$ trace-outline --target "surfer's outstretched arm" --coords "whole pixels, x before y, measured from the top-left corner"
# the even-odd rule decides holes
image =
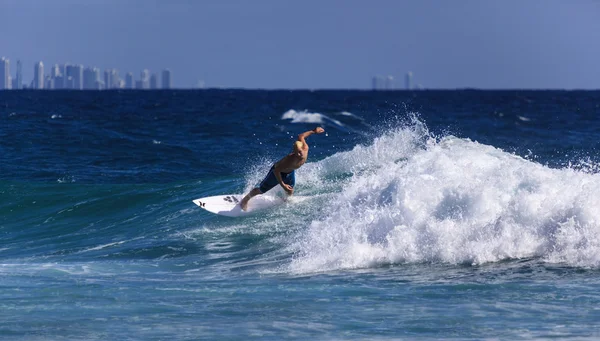
[[[298,135],[298,141],[303,142],[301,143],[306,144],[305,138],[313,134],[320,134],[324,132],[324,129],[320,127],[316,127],[315,129],[308,131],[305,132]]]

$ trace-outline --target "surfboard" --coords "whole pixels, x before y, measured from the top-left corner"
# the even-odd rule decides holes
[[[220,215],[232,217],[238,217],[250,214],[285,203],[283,199],[277,196],[263,195],[256,196],[251,199],[248,204],[247,211],[243,211],[239,203],[245,195],[239,194],[231,194],[229,195],[223,195],[201,198],[193,200],[194,204],[206,210],[206,211]],[[303,197],[292,196],[288,201],[292,199],[295,202],[303,199]]]

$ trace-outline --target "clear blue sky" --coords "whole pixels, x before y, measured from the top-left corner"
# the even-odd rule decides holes
[[[68,62],[105,69],[117,67],[122,78],[129,71],[138,79],[141,70],[146,68],[157,73],[164,68],[172,69],[174,87],[192,87],[201,79],[210,87],[317,89],[322,88],[370,88],[373,75],[393,75],[399,87],[406,71],[413,71],[415,84],[419,83],[428,88],[531,88],[600,89],[600,0],[500,0],[496,1],[394,0],[302,0],[0,0],[0,55],[10,58],[13,77],[16,70],[16,60],[21,59],[24,67],[24,79],[27,83],[32,79],[34,62],[41,60],[46,66]]]

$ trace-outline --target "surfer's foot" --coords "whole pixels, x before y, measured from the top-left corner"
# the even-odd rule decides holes
[[[245,197],[240,203],[241,208],[243,211],[247,211],[248,201],[249,200],[245,200]]]
[[[255,188],[243,198],[240,203],[241,208],[243,211],[247,211],[247,208],[249,200],[253,197],[262,193],[259,188]]]

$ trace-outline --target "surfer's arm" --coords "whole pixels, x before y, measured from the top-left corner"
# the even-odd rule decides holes
[[[316,127],[315,129],[308,131],[305,132],[298,135],[298,141],[302,142],[303,144],[307,144],[305,140],[307,137],[313,134],[319,134],[324,132],[324,129],[320,127]]]
[[[283,160],[280,160],[275,166],[273,170],[275,176],[278,182],[283,189],[290,195],[293,190],[293,188],[291,186],[284,183],[282,178],[281,175],[281,170],[280,165]]]

